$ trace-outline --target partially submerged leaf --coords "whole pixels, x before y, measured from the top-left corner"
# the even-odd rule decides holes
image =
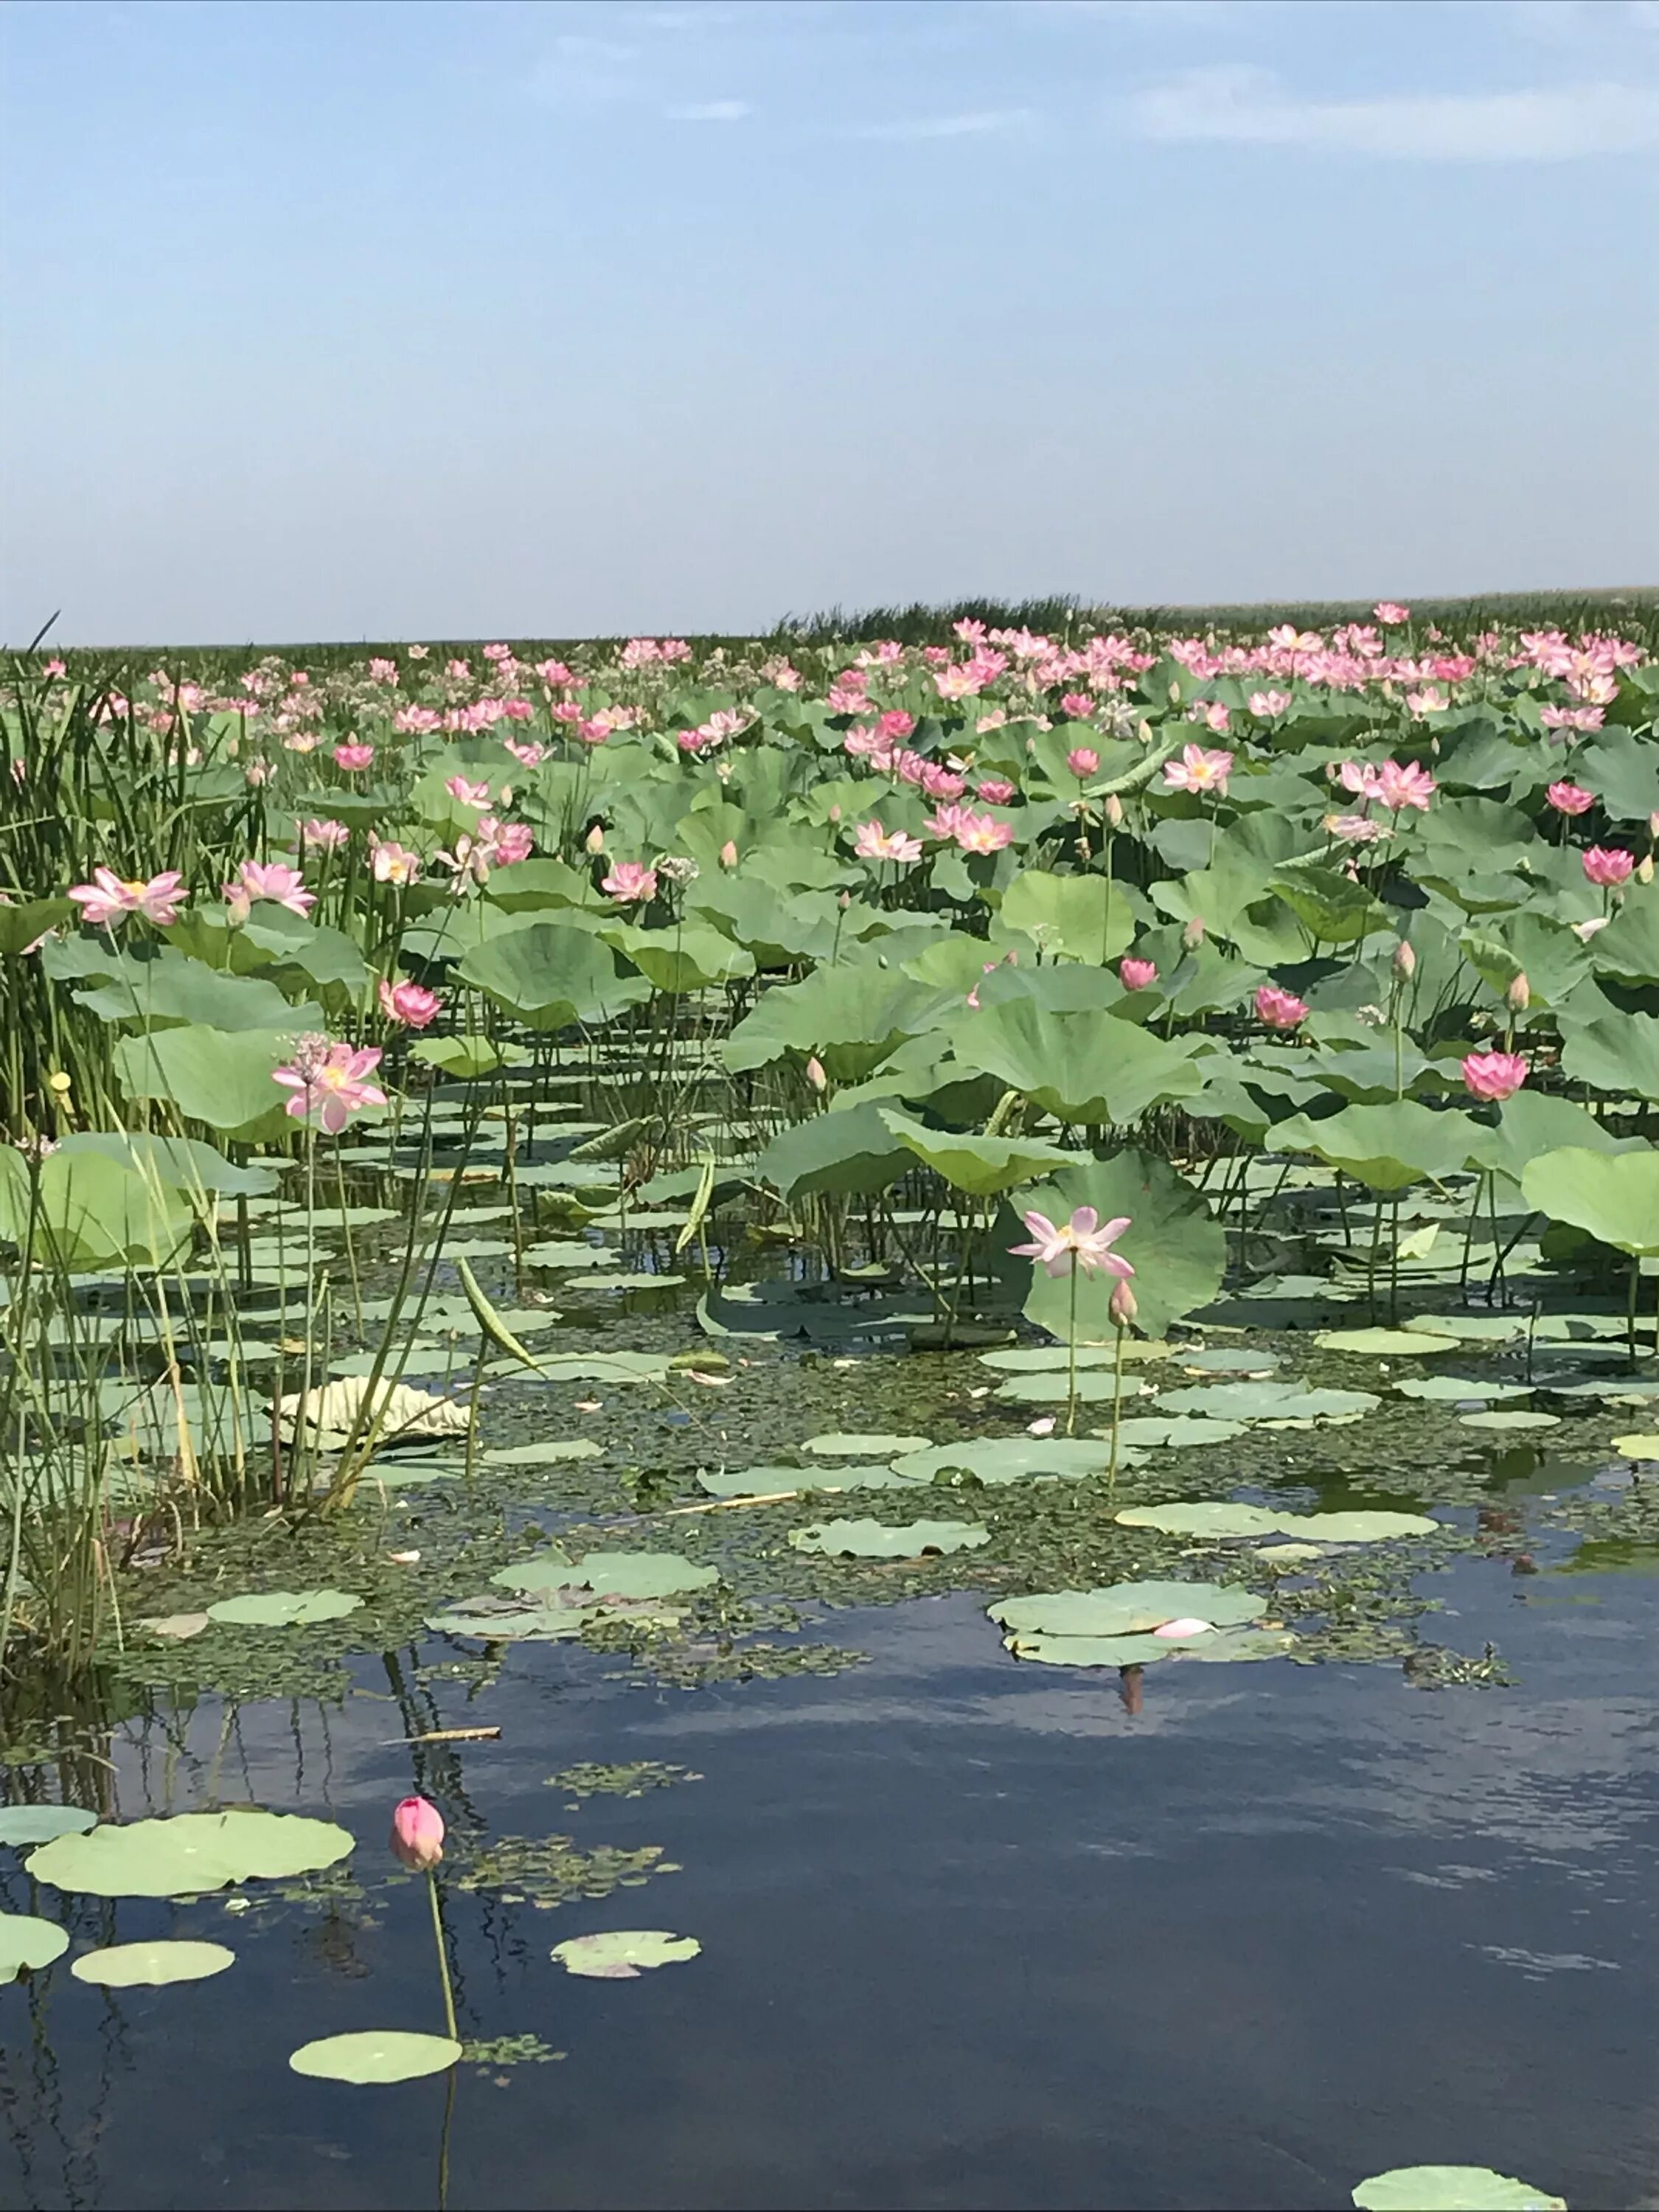
[[[953,1520],[922,1520],[895,1528],[867,1519],[842,1519],[791,1532],[787,1541],[796,1549],[825,1555],[896,1559],[919,1559],[927,1554],[944,1555],[979,1547],[989,1541],[989,1530],[981,1524]]]
[[[38,1971],[52,1963],[69,1948],[69,1936],[56,1923],[33,1915],[0,1912],[0,1985],[15,1982],[22,1971]]]
[[[611,1979],[635,1978],[643,1972],[699,1956],[702,1948],[697,1939],[676,1936],[663,1930],[627,1930],[602,1933],[571,1939],[553,1948],[550,1956],[570,1973],[586,1978]]]
[[[344,1617],[360,1607],[363,1601],[360,1595],[327,1589],[305,1592],[274,1591],[243,1595],[217,1601],[207,1607],[208,1619],[220,1623],[281,1627],[302,1626]]]

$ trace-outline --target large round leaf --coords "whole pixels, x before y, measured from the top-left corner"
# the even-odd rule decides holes
[[[279,1590],[238,1595],[217,1601],[206,1607],[210,1620],[227,1624],[283,1627],[308,1625],[344,1617],[360,1607],[364,1601],[356,1595],[326,1589],[300,1592]]]
[[[1072,1156],[1060,1147],[1036,1139],[1014,1139],[928,1128],[892,1109],[880,1109],[880,1119],[904,1148],[937,1172],[954,1188],[977,1198],[998,1195],[1067,1164]]]
[[[289,2063],[293,2071],[308,2076],[358,2085],[389,2085],[443,2071],[459,2062],[464,2046],[451,2039],[414,2032],[389,2030],[349,2033],[310,2042],[291,2053]]]
[[[161,1986],[209,1978],[228,1969],[234,1961],[235,1954],[224,1946],[207,1942],[159,1941],[109,1947],[83,1954],[72,1962],[70,1972],[79,1980],[106,1987]]]
[[[36,1971],[52,1963],[67,1950],[70,1938],[56,1923],[33,1915],[0,1913],[0,1984],[14,1982],[23,1970]]]
[[[106,1896],[174,1896],[203,1893],[252,1879],[286,1879],[331,1867],[350,1853],[356,1839],[332,1822],[250,1808],[150,1819],[60,1838],[33,1851],[26,1863],[31,1877],[66,1891]]]
[[[1525,1166],[1520,1181],[1528,1205],[1555,1219],[1583,1230],[1601,1242],[1626,1253],[1645,1256],[1659,1253],[1659,1152],[1650,1149],[1608,1156],[1576,1146],[1549,1152]]]
[[[1103,1221],[1127,1214],[1130,1221],[1114,1249],[1136,1269],[1131,1285],[1137,1304],[1137,1327],[1153,1338],[1163,1338],[1171,1322],[1210,1301],[1220,1286],[1226,1264],[1225,1235],[1200,1194],[1156,1155],[1130,1150],[1071,1168],[1024,1195],[1023,1206],[1063,1222],[1080,1206],[1092,1206]],[[1027,1318],[1063,1340],[1069,1332],[1071,1281],[1037,1267],[1024,1307]],[[1115,1282],[1109,1273],[1085,1273],[1077,1283],[1077,1333],[1079,1339],[1110,1343],[1116,1333],[1107,1307]]]
[[[1071,1123],[1117,1126],[1132,1122],[1153,1106],[1195,1097],[1204,1087],[1204,1064],[1190,1054],[1128,1023],[1088,1013],[1067,1015],[1047,1012],[1025,999],[982,1007],[965,1018],[953,1035],[957,1059],[999,1078],[1042,1109]]]
[[[1491,2169],[1468,2166],[1421,2166],[1392,2170],[1363,2181],[1352,2191],[1352,2201],[1360,2212],[1568,2212],[1565,2200]]]
[[[570,1973],[586,1978],[615,1979],[639,1978],[641,1972],[687,1960],[702,1954],[698,1939],[679,1936],[663,1930],[623,1930],[574,1938],[555,1946],[550,1955]]]
[[[1319,1121],[1297,1114],[1275,1126],[1273,1142],[1279,1150],[1308,1152],[1374,1189],[1392,1192],[1420,1179],[1438,1180],[1463,1168],[1469,1149],[1471,1131],[1468,1118],[1458,1111],[1436,1112],[1410,1099],[1380,1105],[1349,1105],[1335,1115]]]
[[[43,1844],[63,1835],[83,1833],[97,1826],[98,1814],[78,1806],[55,1804],[21,1804],[0,1811],[0,1846],[25,1848]]]
[[[953,1520],[921,1520],[896,1528],[867,1519],[838,1519],[820,1525],[791,1531],[788,1541],[795,1549],[823,1555],[893,1559],[918,1559],[927,1554],[945,1555],[979,1547],[989,1541],[989,1530],[981,1524]]]

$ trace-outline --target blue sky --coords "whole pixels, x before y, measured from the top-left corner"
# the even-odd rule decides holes
[[[0,636],[16,644],[60,605],[63,642],[188,641],[746,629],[825,604],[1066,590],[1134,604],[1644,583],[1659,575],[1654,392],[1659,388],[1659,0],[562,0],[13,2],[0,20],[0,275],[10,307],[0,381]]]

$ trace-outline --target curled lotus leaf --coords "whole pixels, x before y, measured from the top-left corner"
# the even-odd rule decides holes
[[[1516,2179],[1501,2175],[1492,2169],[1462,2166],[1421,2166],[1391,2170],[1361,2182],[1352,2192],[1352,2201],[1359,2212],[1568,2212],[1565,2201]]]
[[[279,1590],[241,1595],[217,1601],[206,1608],[210,1620],[223,1624],[286,1627],[307,1625],[343,1618],[361,1607],[363,1599],[353,1594],[326,1589],[300,1592]]]
[[[325,2038],[306,2044],[291,2054],[289,2062],[291,2069],[304,2075],[357,2085],[386,2085],[441,2072],[459,2063],[463,2054],[462,2044],[447,2038],[406,2031],[364,2031]]]
[[[355,1838],[331,1822],[251,1808],[104,1825],[85,1834],[63,1836],[33,1851],[26,1863],[32,1878],[69,1892],[106,1896],[167,1897],[204,1893],[254,1879],[281,1880],[324,1869],[343,1859],[354,1849]]]
[[[593,1978],[617,1979],[638,1978],[641,1972],[690,1960],[702,1953],[699,1940],[660,1930],[625,1930],[606,1932],[568,1940],[553,1948],[550,1956],[571,1974]]]
[[[791,1532],[788,1540],[795,1549],[827,1555],[893,1559],[918,1559],[928,1554],[944,1555],[978,1547],[989,1541],[989,1530],[981,1524],[952,1520],[922,1520],[895,1528],[871,1519],[842,1519]]]
[[[33,1915],[0,1913],[0,1984],[14,1982],[23,1971],[37,1971],[52,1963],[68,1949],[69,1937],[55,1923]]]
[[[446,1399],[383,1377],[374,1393],[372,1417],[379,1420],[380,1443],[412,1437],[449,1436],[465,1432],[470,1422],[465,1403]],[[368,1377],[345,1377],[307,1394],[302,1424],[324,1446],[343,1442],[362,1416],[365,1431],[368,1423],[369,1382]],[[284,1441],[292,1441],[301,1416],[301,1394],[297,1392],[283,1396],[277,1408]]]
[[[107,1947],[84,1954],[73,1961],[70,1971],[76,1978],[89,1984],[114,1988],[158,1986],[209,1978],[228,1969],[234,1962],[235,1954],[224,1946],[210,1942],[161,1941]]]

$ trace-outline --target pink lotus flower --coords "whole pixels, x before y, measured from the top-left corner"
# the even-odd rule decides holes
[[[307,848],[315,848],[320,850],[336,849],[349,841],[350,832],[347,824],[328,818],[311,817],[299,826],[299,842],[302,855]]]
[[[976,787],[976,796],[983,802],[989,805],[1006,805],[1013,799],[1016,794],[1016,786],[1003,778],[987,776],[981,778]]]
[[[1003,850],[1012,843],[1014,833],[1012,826],[989,814],[976,814],[965,809],[960,809],[954,833],[956,842],[962,852],[976,854],[992,854]]]
[[[148,880],[122,880],[106,867],[94,867],[93,884],[70,887],[67,896],[81,906],[83,921],[94,927],[114,927],[129,915],[137,914],[161,928],[172,926],[190,894],[181,889],[182,877],[179,871],[167,871]]]
[[[647,902],[655,897],[658,890],[658,878],[655,870],[641,863],[620,861],[614,863],[600,886],[605,893],[622,902]]]
[[[1485,1101],[1503,1101],[1513,1096],[1526,1082],[1528,1073],[1528,1062],[1519,1054],[1495,1050],[1466,1055],[1460,1065],[1467,1088],[1474,1097]]]
[[[508,738],[502,740],[504,748],[527,769],[533,769],[539,765],[545,755],[545,748],[538,743],[521,741]]]
[[[349,1044],[313,1036],[297,1040],[291,1065],[273,1071],[273,1080],[295,1091],[285,1109],[291,1117],[316,1121],[329,1135],[340,1133],[354,1113],[367,1106],[386,1104],[386,1092],[366,1080],[383,1058],[380,1048],[353,1048]]]
[[[1595,795],[1589,791],[1570,781],[1560,781],[1550,784],[1545,795],[1552,808],[1565,816],[1576,817],[1587,811],[1595,802]]]
[[[491,814],[480,818],[477,836],[492,845],[495,863],[501,866],[514,865],[528,859],[533,851],[533,835],[528,824],[502,823]]]
[[[1118,972],[1120,980],[1125,990],[1134,991],[1148,988],[1158,980],[1158,971],[1156,963],[1151,960],[1127,956],[1120,962]]]
[[[1188,720],[1204,724],[1215,734],[1225,734],[1230,726],[1230,710],[1224,703],[1214,702],[1194,703],[1189,710]]]
[[[1376,622],[1386,627],[1400,626],[1410,620],[1410,610],[1403,605],[1385,601],[1377,603],[1373,610],[1373,617]]]
[[[234,908],[257,901],[267,901],[277,904],[303,918],[316,903],[316,895],[305,889],[300,871],[283,863],[262,864],[247,860],[240,865],[236,883],[223,886],[225,899]]]
[[[441,1011],[441,1000],[437,994],[409,980],[392,984],[382,977],[378,987],[378,999],[382,1014],[391,1022],[414,1030],[422,1030],[428,1026]]]
[[[1201,793],[1212,791],[1218,796],[1224,795],[1236,757],[1231,750],[1207,750],[1190,742],[1183,749],[1181,760],[1165,763],[1164,769],[1164,788]]]
[[[858,826],[854,850],[857,857],[908,864],[921,859],[923,850],[921,842],[898,830],[886,832],[878,817]]]
[[[1272,719],[1286,713],[1292,703],[1292,696],[1273,689],[1251,694],[1248,703],[1249,714],[1260,719]]]
[[[1119,1217],[1101,1224],[1095,1207],[1085,1206],[1075,1209],[1068,1222],[1058,1225],[1038,1211],[1025,1212],[1023,1218],[1032,1241],[1009,1249],[1014,1256],[1032,1256],[1053,1277],[1070,1274],[1077,1267],[1087,1272],[1102,1270],[1121,1279],[1133,1275],[1133,1266],[1109,1248],[1131,1224],[1131,1217]]]
[[[1583,863],[1584,874],[1590,883],[1605,888],[1622,885],[1629,880],[1635,865],[1633,854],[1623,849],[1593,847],[1583,852]]]
[[[372,850],[371,866],[374,880],[400,887],[412,884],[418,879],[422,866],[421,858],[417,854],[397,842],[389,841],[376,841]]]
[[[459,803],[482,811],[489,805],[491,794],[489,781],[473,781],[458,775],[446,781],[445,788],[447,793]]]
[[[1273,1029],[1287,1030],[1296,1028],[1309,1014],[1308,1004],[1292,994],[1270,984],[1263,984],[1255,994],[1255,1007],[1259,1018]]]
[[[371,680],[380,684],[394,685],[398,682],[398,672],[396,662],[387,658],[372,657],[368,663],[368,672]]]
[[[408,1870],[417,1873],[430,1872],[442,1858],[446,1827],[438,1808],[422,1796],[411,1796],[399,1802],[394,1811],[391,1838],[392,1852]]]
[[[1100,763],[1097,750],[1089,747],[1076,747],[1068,753],[1066,762],[1067,769],[1079,780],[1085,780],[1097,773]]]
[[[337,744],[333,750],[332,757],[336,764],[343,770],[355,772],[366,769],[371,766],[374,758],[375,750],[374,744],[364,743],[350,743]]]
[[[1407,691],[1405,696],[1405,705],[1413,714],[1419,717],[1443,711],[1449,704],[1444,694],[1432,685],[1425,685]]]
[[[1331,815],[1323,818],[1323,826],[1330,834],[1344,842],[1366,844],[1377,842],[1389,833],[1385,824],[1362,815]]]
[[[1425,811],[1437,787],[1435,779],[1418,763],[1399,763],[1390,759],[1382,763],[1376,772],[1376,798],[1386,809],[1396,812],[1407,808]]]

